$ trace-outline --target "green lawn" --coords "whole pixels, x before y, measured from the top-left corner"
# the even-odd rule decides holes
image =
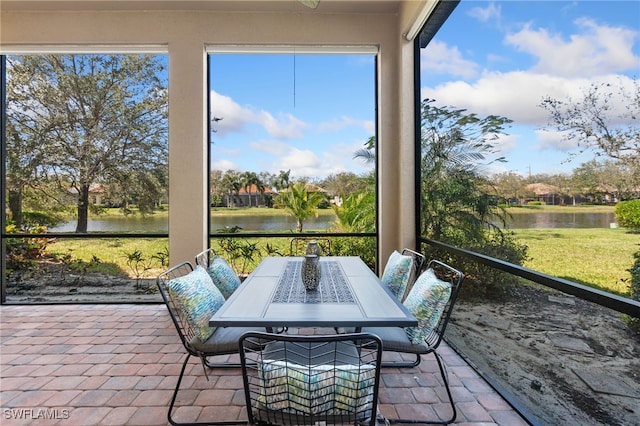
[[[587,285],[592,285],[608,291],[623,294],[627,292],[630,284],[630,274],[628,270],[633,264],[633,253],[640,251],[640,235],[629,233],[623,229],[606,229],[602,228],[588,229],[568,229],[523,229],[513,230],[517,239],[528,246],[530,260],[523,265],[528,268]]]

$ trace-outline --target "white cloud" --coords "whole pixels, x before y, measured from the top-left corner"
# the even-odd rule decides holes
[[[357,174],[361,174],[370,170],[374,167],[372,164],[366,164],[363,160],[354,158],[355,152],[360,149],[364,148],[365,140],[361,140],[350,143],[340,143],[332,145],[329,151],[325,152],[323,158],[328,168],[332,170],[330,173],[336,173],[348,171]]]
[[[302,150],[297,148],[291,147],[288,153],[277,160],[277,165],[273,169],[291,170],[291,175],[296,177],[303,176],[318,176],[318,171],[322,169],[322,163],[319,157],[312,150]]]
[[[323,132],[332,132],[342,130],[348,127],[358,127],[364,129],[368,133],[372,135],[375,133],[375,122],[372,120],[358,120],[348,116],[342,116],[332,121],[318,124],[318,129]]]
[[[633,45],[638,36],[639,32],[626,28],[600,25],[591,19],[583,18],[574,21],[579,33],[570,35],[568,39],[564,38],[562,34],[554,34],[543,28],[534,29],[529,23],[518,32],[506,35],[505,42],[513,46],[519,51],[527,53],[537,58],[537,62],[531,71],[569,77],[586,77],[638,69],[640,65],[640,58],[633,53]]]
[[[248,106],[241,106],[228,96],[222,95],[212,90],[211,94],[212,116],[221,118],[221,120],[213,124],[213,128],[218,135],[222,136],[226,134],[243,131],[249,125],[256,124],[264,128],[270,136],[281,140],[302,138],[303,131],[308,125],[290,114],[283,114],[277,118],[265,110],[257,111]]]
[[[504,73],[494,72],[487,73],[474,82],[456,81],[448,82],[433,88],[422,88],[422,97],[437,99],[437,106],[452,106],[482,115],[494,114],[504,116],[514,121],[514,123],[541,126],[547,125],[550,117],[548,111],[540,106],[543,98],[548,97],[560,100],[577,100],[582,98],[586,90],[593,84],[610,84],[612,96],[610,104],[613,110],[621,114],[624,110],[624,99],[618,96],[618,86],[623,87],[628,91],[634,86],[631,78],[619,75],[607,75],[592,79],[559,77],[526,71],[516,71]]]
[[[536,130],[535,132],[539,145],[540,149],[544,150],[545,149],[557,150],[563,152],[569,152],[577,148],[577,140],[566,140],[564,132],[543,130]]]
[[[290,151],[291,147],[289,144],[282,142],[278,141],[264,140],[250,142],[249,146],[252,151],[260,151],[272,156],[281,156],[285,155]]]
[[[211,91],[210,96],[210,100],[212,108],[212,116],[222,119],[212,125],[217,134],[222,136],[229,133],[241,131],[250,121],[250,117],[254,114],[248,109],[242,107],[229,97],[224,95],[219,94],[215,91]]]
[[[494,142],[497,152],[496,151],[497,156],[505,156],[509,152],[515,149],[521,136],[516,134],[498,135],[498,139]]]
[[[300,139],[303,135],[302,131],[307,125],[303,122],[290,114],[284,114],[277,119],[269,113],[265,111],[261,111],[255,115],[257,121],[267,132],[271,136],[278,139]]]
[[[421,57],[420,61],[422,70],[432,73],[445,74],[455,77],[466,78],[471,78],[477,75],[478,69],[477,63],[464,59],[456,46],[449,46],[445,43],[440,41],[434,40],[428,44],[426,48],[422,49],[420,53]]]
[[[353,159],[355,151],[364,146],[364,141],[358,141],[351,143],[335,143],[328,146],[326,150],[317,153],[309,149],[300,148],[278,141],[261,140],[250,143],[249,150],[253,153],[260,152],[256,157],[266,166],[262,169],[276,174],[279,170],[291,170],[291,177],[321,177],[337,173],[348,171],[359,174],[372,167]]]
[[[494,20],[499,21],[501,16],[501,7],[495,4],[492,0],[485,8],[479,7],[475,7],[469,10],[468,14],[481,22],[485,23]]]
[[[222,159],[222,160],[212,162],[211,169],[214,170],[220,170],[224,171],[231,170],[239,170],[239,166],[235,163],[231,161],[226,159]]]

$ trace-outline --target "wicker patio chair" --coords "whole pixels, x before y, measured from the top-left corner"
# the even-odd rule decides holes
[[[240,349],[248,418],[251,424],[306,425],[347,424],[376,424],[378,390],[380,378],[381,342],[377,336],[362,333],[321,336],[307,336],[264,333],[246,333],[240,341]]]

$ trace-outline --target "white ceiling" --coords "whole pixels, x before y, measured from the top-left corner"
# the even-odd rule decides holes
[[[0,9],[5,10],[210,10],[248,12],[282,12],[343,14],[350,13],[395,13],[399,11],[402,0],[320,0],[318,7],[314,9],[308,8],[297,0],[265,0],[261,1],[249,0],[1,0]]]

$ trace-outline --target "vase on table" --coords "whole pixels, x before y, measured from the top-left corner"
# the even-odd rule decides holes
[[[306,250],[306,254],[309,255],[315,255],[320,256],[320,249],[318,244],[316,240],[311,240],[308,244]]]
[[[311,291],[316,290],[319,285],[320,281],[320,267],[319,256],[314,254],[308,254],[304,256],[301,267],[301,276],[303,284],[306,290]]]

